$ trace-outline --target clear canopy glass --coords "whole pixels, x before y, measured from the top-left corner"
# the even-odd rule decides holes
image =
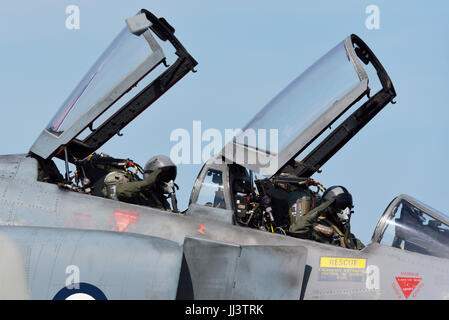
[[[59,135],[69,128],[99,100],[108,95],[109,92],[115,88],[118,83],[134,70],[139,67],[151,53],[148,42],[143,35],[138,36],[129,32],[128,27],[125,27],[112,42],[90,69],[73,91],[64,102],[54,117],[47,126],[47,130],[54,134]],[[109,101],[112,104],[116,101]]]
[[[239,164],[253,171],[266,176],[272,176],[291,159],[302,152],[357,101],[361,99],[368,91],[368,78],[356,55],[351,36],[347,38],[332,49],[294,80],[259,112],[252,119],[234,139],[226,145],[223,154],[226,159]]]
[[[449,226],[447,216],[414,199],[409,199],[404,198],[392,205],[390,209],[383,215],[386,219],[380,234],[378,241],[379,243],[405,250],[438,257],[449,258]]]
[[[267,144],[267,151],[274,154],[282,150],[327,110],[336,101],[354,88],[360,81],[352,63],[348,57],[344,41],[342,41],[325,55],[316,62],[292,82],[263,108],[244,128],[243,133],[247,130],[270,129],[278,129],[278,141],[277,146]],[[254,138],[244,143],[250,147],[258,148],[254,143]],[[240,142],[238,136],[235,141]]]
[[[207,173],[201,186],[200,192],[198,198],[197,203],[203,205],[218,208],[226,209],[226,205],[224,197],[224,193],[222,172],[218,170],[209,169]]]

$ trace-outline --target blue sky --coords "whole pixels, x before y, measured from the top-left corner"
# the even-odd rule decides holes
[[[142,164],[154,154],[169,154],[174,143],[169,140],[171,131],[177,128],[192,130],[192,120],[201,120],[202,128],[240,128],[277,93],[320,57],[351,33],[357,34],[371,47],[390,75],[397,92],[397,104],[388,106],[322,168],[323,172],[313,177],[328,187],[337,184],[346,186],[353,195],[356,212],[352,219],[352,230],[364,243],[368,242],[380,216],[390,201],[399,194],[408,194],[449,215],[448,187],[449,175],[448,161],[449,117],[447,97],[449,66],[449,3],[445,1],[388,1],[384,0],[306,1],[131,1],[43,0],[33,1],[2,2],[0,13],[0,35],[1,43],[0,76],[2,123],[0,127],[2,154],[25,153],[84,74],[124,25],[124,19],[145,8],[166,19],[175,27],[177,36],[199,63],[197,73],[188,75],[123,131],[124,136],[112,139],[100,150],[117,157],[128,157]],[[192,185],[202,165],[179,165],[177,182],[181,188],[178,194],[180,208],[186,208]],[[380,30],[368,30],[364,24],[368,16],[364,11],[368,5],[377,5],[380,10]],[[80,30],[68,30],[65,26],[67,5],[77,5],[80,9]]]

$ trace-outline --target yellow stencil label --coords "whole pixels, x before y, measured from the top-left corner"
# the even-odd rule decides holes
[[[366,259],[352,258],[327,257],[320,257],[320,267],[323,268],[340,268],[361,269],[365,269],[366,265]]]

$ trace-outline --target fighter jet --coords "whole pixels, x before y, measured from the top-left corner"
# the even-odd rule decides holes
[[[319,203],[323,187],[311,177],[374,117],[396,97],[391,79],[368,45],[356,35],[350,35],[304,72],[267,104],[221,152],[205,163],[194,184],[188,208],[182,212],[171,212],[103,197],[105,171],[92,165],[93,154],[181,79],[193,71],[197,63],[175,36],[175,29],[164,19],[142,9],[137,15],[126,19],[126,25],[77,86],[26,153],[0,156],[0,251],[2,258],[0,269],[0,297],[4,299],[243,299],[247,300],[270,299],[449,299],[449,245],[449,217],[408,195],[398,195],[387,207],[376,226],[370,243],[361,251],[291,236],[287,226]],[[253,132],[269,132],[274,129],[276,138],[264,145],[250,138]],[[127,158],[109,164],[133,171],[139,180],[140,167]],[[168,64],[160,42],[171,44],[177,57],[175,62]],[[132,90],[140,80],[155,77],[139,92]],[[57,157],[66,163],[66,172],[60,172],[54,161]],[[71,175],[69,164],[76,166],[76,176]]]

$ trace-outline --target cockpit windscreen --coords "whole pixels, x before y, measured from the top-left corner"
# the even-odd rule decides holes
[[[384,226],[378,241],[383,244],[405,250],[419,253],[438,257],[449,258],[449,227],[448,223],[449,219],[444,215],[433,209],[415,200],[411,201],[403,199],[394,205],[386,215],[387,219]]]

